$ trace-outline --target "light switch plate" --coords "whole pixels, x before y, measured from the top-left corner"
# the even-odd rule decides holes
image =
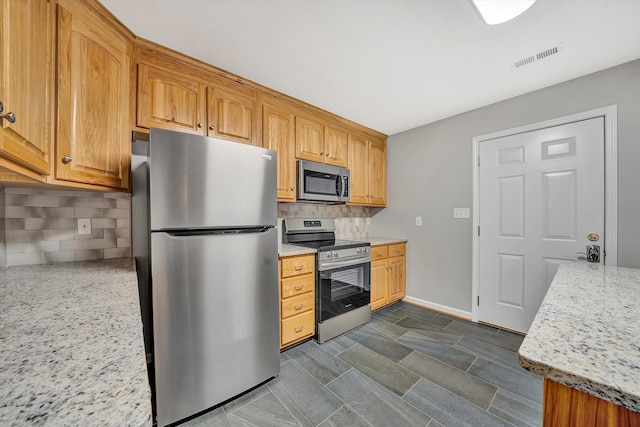
[[[416,216],[415,219],[415,225],[418,226],[422,226],[422,217],[420,216]]]
[[[91,220],[89,219],[78,219],[78,234],[91,234]]]
[[[453,218],[458,219],[466,219],[470,217],[469,208],[454,208],[453,211]]]

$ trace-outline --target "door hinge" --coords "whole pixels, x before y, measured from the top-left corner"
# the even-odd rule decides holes
[[[480,235],[480,226],[478,226],[477,231],[478,238]]]
[[[480,158],[478,155],[477,160],[477,165],[479,168],[480,164]]]
[[[477,304],[479,307],[479,294],[477,297]]]

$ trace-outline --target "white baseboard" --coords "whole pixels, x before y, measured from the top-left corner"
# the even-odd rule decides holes
[[[441,312],[466,319],[467,320],[471,320],[472,316],[471,312],[466,311],[454,308],[440,304],[416,298],[408,296],[404,298],[403,297],[403,301]]]

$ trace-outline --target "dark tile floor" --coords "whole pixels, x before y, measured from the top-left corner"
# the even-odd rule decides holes
[[[188,426],[419,426],[541,426],[542,381],[540,377],[530,373],[518,365],[517,352],[523,337],[506,331],[462,320],[405,303],[398,303],[373,314],[371,322],[323,344],[311,340],[281,354],[281,372],[279,376],[247,394],[184,424]]]

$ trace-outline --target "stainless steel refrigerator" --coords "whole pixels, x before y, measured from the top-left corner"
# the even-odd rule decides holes
[[[158,426],[162,426],[176,422],[227,400],[278,374],[280,370],[277,274],[277,234],[276,153],[270,150],[223,140],[151,128],[149,141],[133,142],[132,181],[133,185],[132,212],[133,254],[136,258],[146,345],[154,392]]]

